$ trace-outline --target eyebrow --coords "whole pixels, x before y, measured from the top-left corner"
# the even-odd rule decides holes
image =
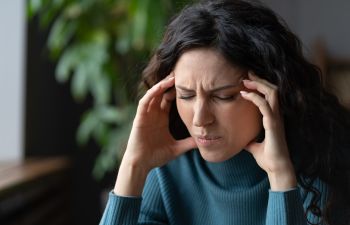
[[[208,91],[210,92],[215,92],[231,88],[238,87],[241,83],[240,81],[238,84],[232,85],[227,85],[215,88],[211,90]],[[184,91],[191,92],[195,91],[190,89],[189,89],[180,85],[176,85],[176,88],[180,89]]]

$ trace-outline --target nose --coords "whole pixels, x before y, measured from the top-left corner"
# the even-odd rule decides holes
[[[199,127],[207,126],[211,124],[215,121],[215,117],[210,108],[208,104],[208,103],[203,100],[197,100],[194,106],[193,125]]]

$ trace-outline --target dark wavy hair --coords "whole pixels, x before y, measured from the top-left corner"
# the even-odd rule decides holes
[[[143,72],[142,84],[148,89],[169,74],[173,69],[180,56],[188,50],[198,48],[212,48],[219,52],[231,63],[245,69],[254,71],[258,76],[278,86],[280,109],[284,119],[287,142],[292,160],[294,164],[299,183],[312,197],[311,204],[307,207],[306,214],[311,213],[319,218],[320,223],[335,224],[349,224],[350,187],[349,180],[349,158],[350,143],[349,139],[350,121],[349,111],[339,103],[336,97],[326,91],[322,85],[321,71],[315,66],[307,61],[303,55],[301,42],[288,28],[284,21],[271,10],[260,3],[237,0],[213,0],[200,2],[185,8],[177,15],[173,17],[167,27],[163,40]],[[175,100],[170,115],[170,130],[176,139],[183,138],[189,135],[177,112]],[[321,194],[312,184],[317,177],[328,184],[330,196],[324,210],[317,205]]]

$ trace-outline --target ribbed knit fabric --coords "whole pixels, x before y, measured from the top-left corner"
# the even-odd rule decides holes
[[[250,153],[244,151],[222,163],[211,163],[204,161],[197,150],[193,150],[172,161],[163,167],[152,170],[147,178],[142,197],[121,197],[110,193],[106,208],[99,225],[121,225],[150,224],[194,225],[307,225],[304,214],[304,207],[309,205],[311,198],[306,192],[299,187],[285,192],[275,192],[271,191],[266,173],[259,167]],[[314,185],[323,193],[320,204],[322,209],[327,193],[327,187],[318,180]],[[316,217],[309,216],[309,221],[317,221]]]

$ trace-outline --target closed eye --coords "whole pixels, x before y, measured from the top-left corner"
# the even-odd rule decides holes
[[[224,96],[226,97],[222,96],[213,96],[216,98],[220,100],[231,100],[235,97],[233,96]]]
[[[215,98],[219,100],[226,101],[231,101],[236,99],[238,95],[239,94],[234,94],[236,95],[224,96],[212,96]]]
[[[225,96],[213,96],[213,98],[223,101],[232,101],[236,99],[238,95],[236,94],[237,95]],[[180,99],[186,100],[189,100],[195,97],[194,95],[184,95],[177,97]]]
[[[177,98],[181,99],[188,100],[194,97],[194,95],[189,95],[187,96],[180,96]]]

